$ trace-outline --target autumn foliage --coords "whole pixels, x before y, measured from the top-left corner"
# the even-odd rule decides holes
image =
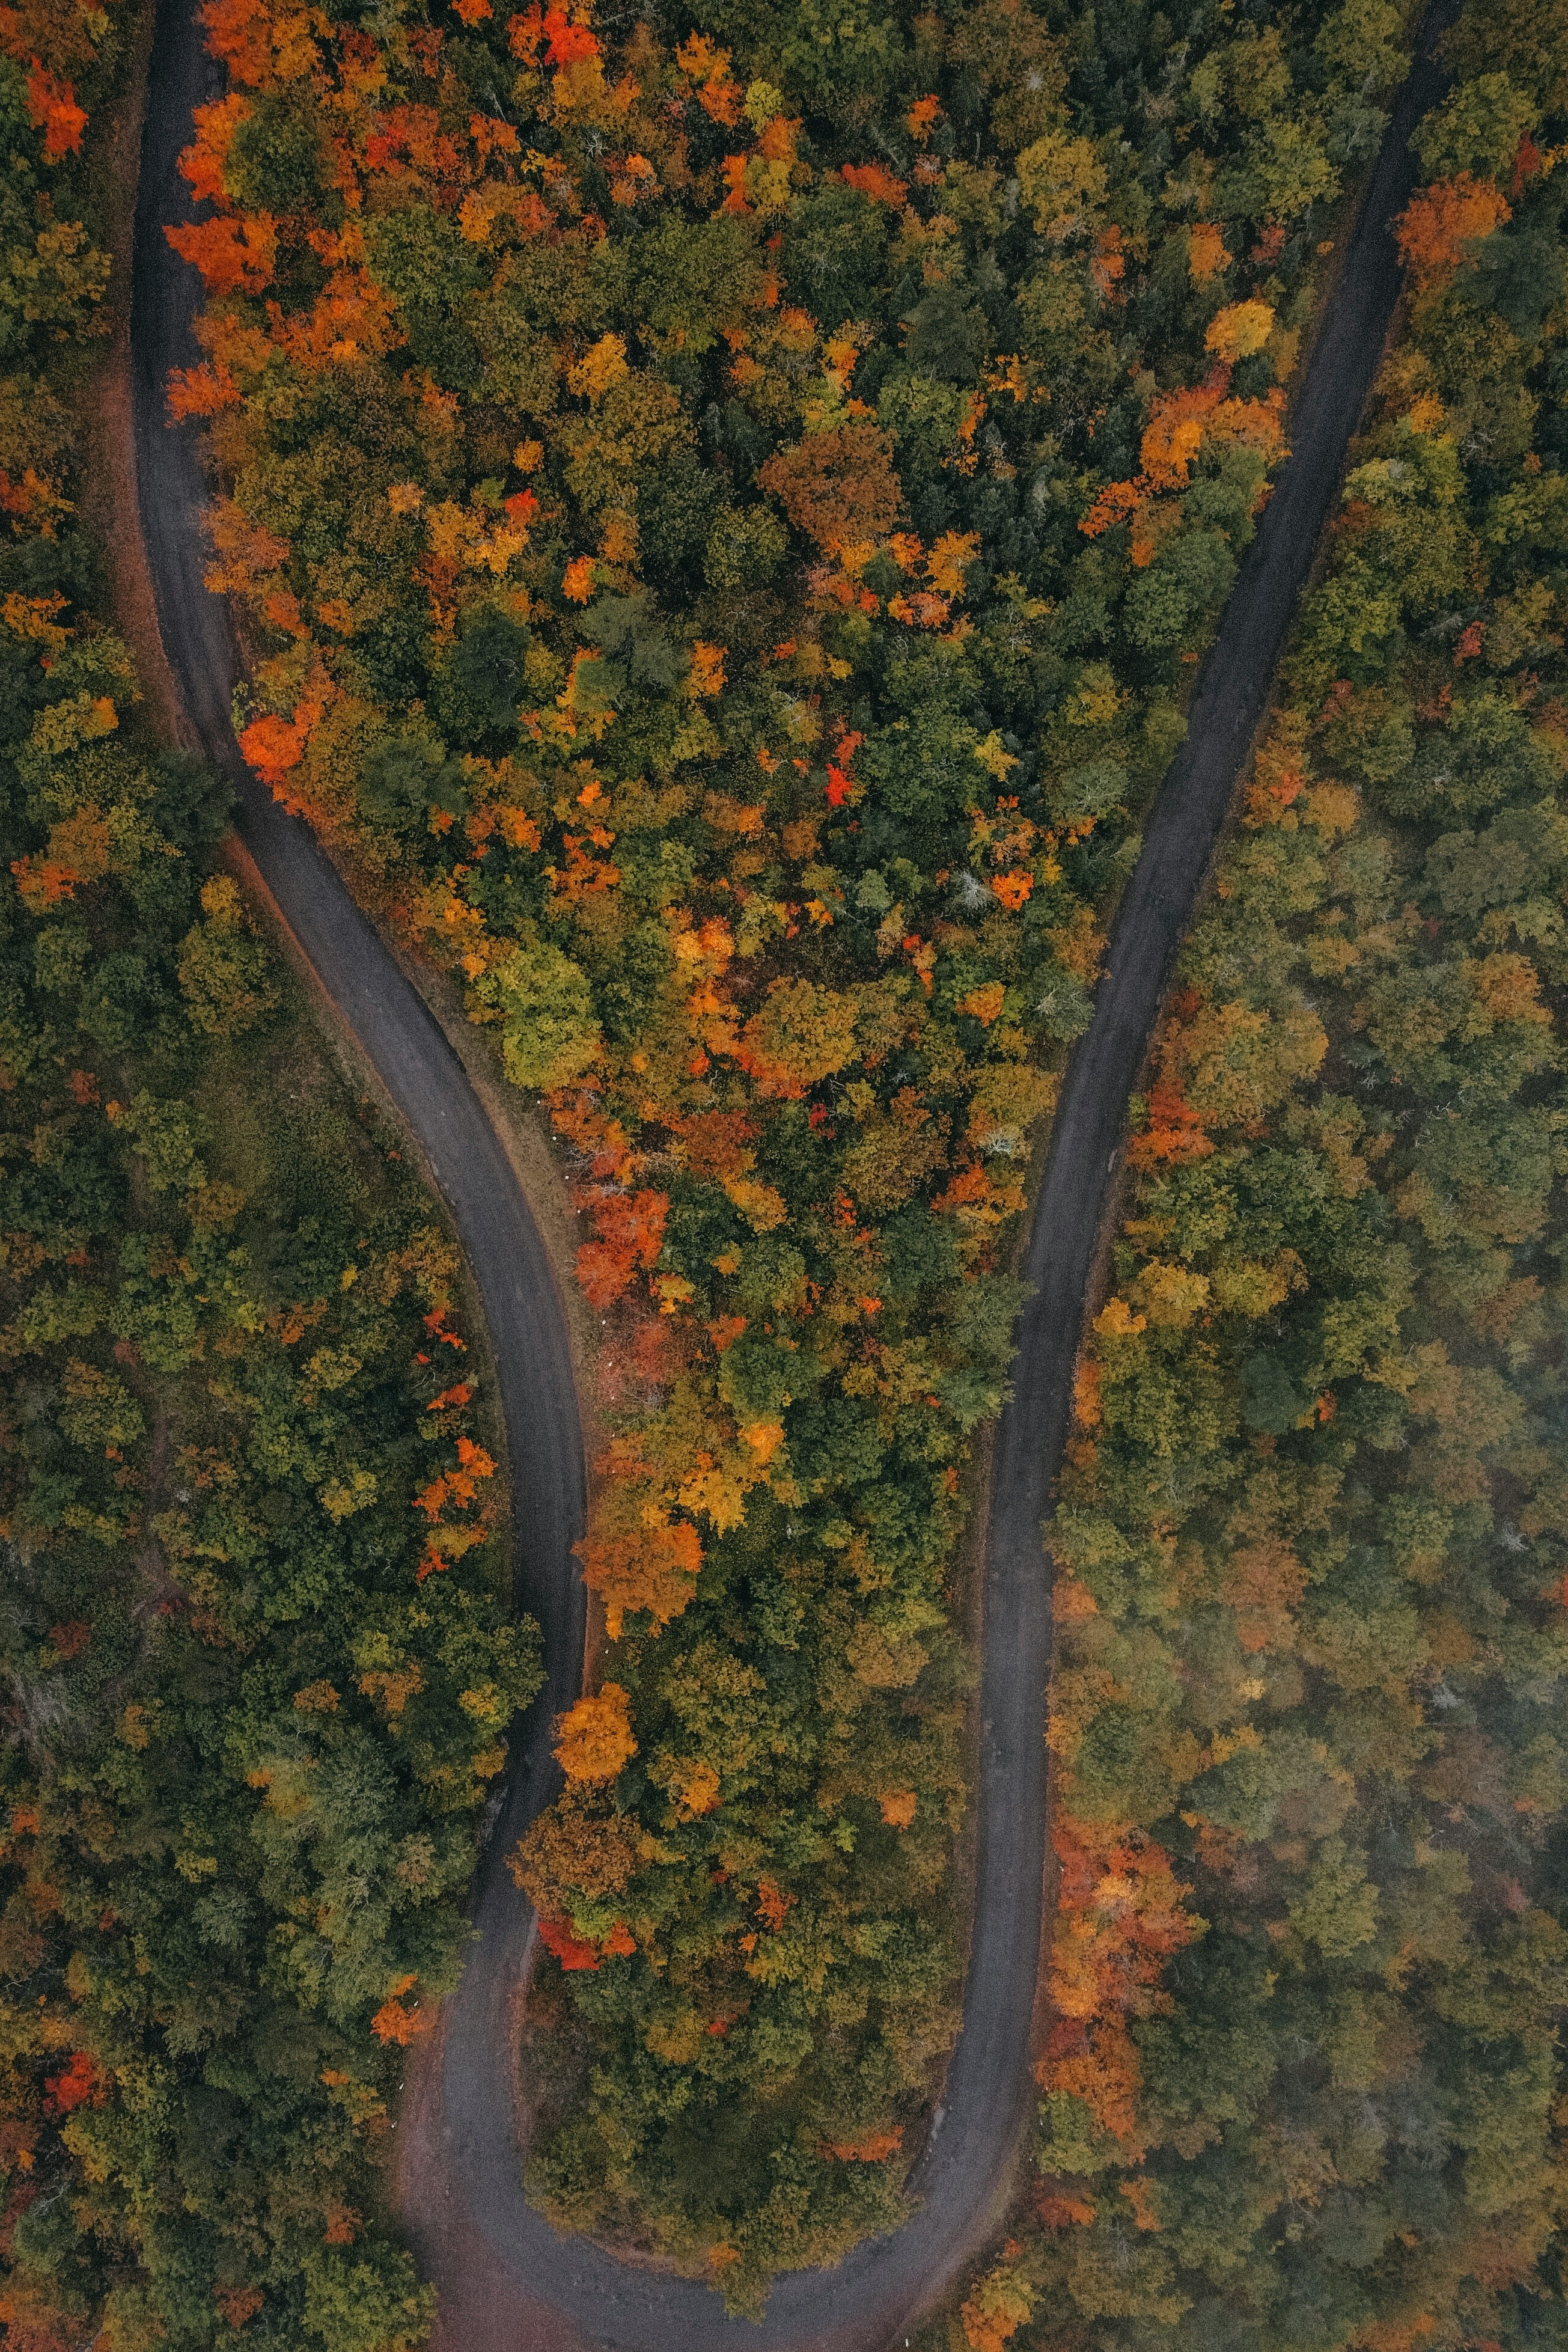
[[[1509,201],[1492,183],[1477,180],[1467,171],[1419,191],[1411,200],[1396,226],[1399,251],[1417,289],[1426,292],[1440,288],[1452,278],[1471,242],[1483,240],[1512,216]]]
[[[1168,56],[1150,30],[1118,91],[1171,74],[1169,115],[1113,107],[1091,32],[998,0],[829,44],[793,5],[768,31],[468,1],[397,31],[269,1],[209,0],[204,18],[231,85],[199,118],[183,164],[198,215],[177,245],[205,281],[201,357],[171,384],[171,414],[208,428],[219,473],[210,583],[245,605],[257,656],[237,723],[252,769],[321,831],[382,920],[454,974],[509,1081],[545,1099],[578,1221],[577,1283],[596,1320],[595,1400],[607,1417],[581,1564],[605,1614],[604,1683],[562,1720],[563,1795],[512,1857],[539,1917],[545,2007],[569,1998],[594,2052],[570,2121],[533,2156],[532,2188],[563,2227],[632,2226],[750,2308],[778,2267],[831,2259],[901,2213],[901,2168],[952,2032],[958,1952],[933,1897],[961,1811],[965,1675],[953,1567],[973,1433],[998,1407],[1019,1295],[1008,1271],[1034,1142],[1063,1052],[1087,1022],[1103,941],[1094,903],[1180,732],[1180,697],[1285,449],[1283,398],[1347,124],[1366,126],[1370,37],[1353,10],[1313,8],[1296,32],[1196,21]],[[1173,1038],[1141,1147],[1170,1171],[1198,1166],[1249,1050],[1220,996]],[[439,1499],[421,1592],[486,1507],[449,1450],[419,1496]],[[1028,2316],[1021,2273],[1006,2263],[963,2317],[973,2342],[1007,2342]],[[693,2129],[736,2152],[708,2181],[681,2154]],[[1127,1321],[1182,1312],[1176,1276]]]
[[[870,424],[854,424],[812,436],[794,449],[779,451],[770,457],[758,477],[765,488],[776,493],[791,522],[831,553],[846,543],[876,539],[889,534],[899,516],[899,486],[893,468],[890,436]]]
[[[72,83],[59,79],[35,58],[26,79],[26,106],[31,122],[43,132],[43,155],[46,163],[56,163],[67,155],[79,152],[89,116],[77,102]]]
[[[597,1696],[581,1699],[559,1720],[555,1754],[570,1784],[612,1780],[638,1749],[631,1729],[628,1693],[613,1682],[604,1684]]]
[[[110,573],[98,530],[135,528],[89,467],[112,283],[132,192],[104,133],[129,120],[127,13],[33,0],[0,13],[5,184],[0,218],[0,1084],[9,1120],[51,1139],[18,1195],[9,1179],[0,1257],[0,1349],[6,1391],[49,1429],[49,1488],[18,1448],[0,1449],[0,1514],[7,1551],[0,1654],[24,1719],[49,1727],[0,1742],[0,1962],[5,2024],[0,2071],[0,2336],[19,2352],[231,2342],[238,2334],[413,2352],[430,2304],[387,2211],[382,2161],[391,2099],[454,1974],[477,1812],[507,1759],[509,1723],[538,1685],[532,1628],[509,1621],[488,1550],[494,1477],[452,1308],[453,1247],[394,1141],[325,1062],[234,878],[212,865],[227,820],[214,778],[157,740],[131,655],[93,598]],[[184,414],[233,413],[265,327],[234,316],[220,348],[186,375]],[[226,300],[254,302],[276,248],[261,222],[195,233]],[[209,200],[246,110],[219,103],[206,124]],[[308,662],[294,683],[290,720],[313,692]],[[236,567],[277,541],[230,546]]]
[[[1529,910],[1564,857],[1562,632],[1528,636],[1511,616],[1556,608],[1563,456],[1535,399],[1561,368],[1562,315],[1521,299],[1522,256],[1562,245],[1532,164],[1510,187],[1457,167],[1419,192],[1398,226],[1416,303],[1388,361],[1214,888],[1185,947],[1131,1126],[1129,1196],[1074,1384],[1073,1423],[1051,1536],[1056,1646],[1050,1722],[1058,1880],[1035,2197],[1005,2250],[960,2305],[965,2341],[989,2350],[1048,2312],[1052,2341],[1109,2347],[1134,2330],[1176,2347],[1303,2342],[1350,2352],[1531,2343],[1556,2306],[1555,2216],[1564,2180],[1557,2025],[1568,1948],[1556,1854],[1567,1788],[1554,1722],[1565,1664],[1564,1488],[1547,1261],[1562,1223],[1555,1158],[1529,1151],[1562,1115],[1558,1035],[1568,965]],[[1567,129],[1531,10],[1467,14],[1451,43],[1460,79],[1416,142],[1425,158],[1542,152]],[[1161,544],[1152,455],[1174,467],[1206,408],[1203,386],[1169,401],[1143,480],[1102,490],[1088,524]],[[1506,412],[1533,420],[1503,460],[1481,420]],[[1406,2202],[1414,2147],[1441,2204]],[[1222,309],[1209,347],[1239,340]]]

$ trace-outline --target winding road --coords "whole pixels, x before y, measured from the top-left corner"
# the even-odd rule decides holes
[[[1185,744],[1164,781],[1113,928],[1093,1018],[1066,1072],[1023,1271],[1033,1290],[1019,1324],[1013,1390],[996,1438],[985,1566],[977,1904],[960,2034],[931,2136],[910,2177],[918,2210],[898,2232],[862,2245],[834,2271],[791,2273],[779,2281],[760,2325],[731,2321],[707,2286],[619,2262],[586,2241],[558,2235],[523,2199],[512,2100],[510,2017],[532,1945],[532,1914],[501,1862],[557,1785],[550,1723],[580,1689],[586,1605],[571,1550],[584,1523],[583,1447],[565,1317],[545,1249],[507,1154],[445,1035],[303,824],[283,813],[239,759],[229,716],[240,663],[226,604],[204,587],[203,510],[210,495],[194,430],[165,424],[168,371],[193,363],[200,282],[163,239],[162,226],[194,216],[175,158],[192,135],[192,109],[223,92],[188,0],[158,0],[135,224],[131,336],[138,494],[161,633],[193,736],[237,794],[237,829],[304,955],[386,1087],[447,1203],[487,1318],[514,1478],[515,1601],[544,1629],[547,1686],[515,1736],[501,1815],[480,1862],[472,1912],[477,1934],[412,2124],[415,2160],[402,2165],[406,2227],[442,2301],[441,2343],[464,2352],[879,2352],[949,2284],[1006,2208],[1033,2097],[1029,2059],[1042,1916],[1046,1811],[1044,1713],[1051,1646],[1049,1563],[1041,1533],[1067,1425],[1073,1361],[1126,1111],[1177,947],[1191,920],[1393,315],[1399,278],[1389,225],[1415,183],[1408,136],[1443,86],[1430,47],[1448,0],[1427,17],[1293,410],[1293,444],[1200,674]]]

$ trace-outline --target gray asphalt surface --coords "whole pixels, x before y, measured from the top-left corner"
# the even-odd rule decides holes
[[[1428,47],[1449,0],[1429,16],[1293,412],[1292,446],[1197,685],[1186,740],[1163,784],[1113,929],[1094,1015],[1065,1076],[1024,1271],[1035,1292],[1020,1320],[1013,1393],[997,1435],[986,1560],[977,1906],[960,2038],[931,2136],[910,2178],[919,2210],[900,2231],[861,2247],[837,2269],[783,2277],[760,2324],[729,2321],[707,2287],[619,2262],[585,2241],[557,2235],[524,2200],[514,2133],[509,2033],[533,1923],[501,1860],[555,1787],[549,1719],[576,1695],[582,1651],[584,1601],[570,1553],[584,1519],[582,1448],[565,1320],[542,1245],[506,1155],[443,1034],[308,834],[256,786],[236,753],[228,712],[239,665],[225,605],[204,588],[200,513],[208,495],[193,432],[164,425],[167,370],[199,357],[190,328],[201,287],[163,240],[162,225],[193,216],[174,158],[190,137],[191,108],[220,93],[187,0],[159,0],[137,217],[132,331],[140,500],[164,643],[196,735],[239,794],[239,831],[305,952],[382,1077],[444,1195],[479,1288],[502,1387],[516,1500],[516,1599],[544,1628],[549,1685],[515,1738],[503,1814],[476,1874],[474,1950],[446,2012],[441,2063],[419,2100],[415,2161],[402,2167],[407,2225],[442,2300],[441,2341],[454,2352],[711,2352],[738,2345],[781,2352],[878,2352],[945,2288],[977,2247],[1009,2197],[1034,2096],[1028,2061],[1042,1916],[1046,1811],[1044,1716],[1051,1640],[1049,1561],[1041,1534],[1064,1438],[1085,1298],[1134,1087],[1180,940],[1193,915],[1391,320],[1399,282],[1389,224],[1416,183],[1407,138],[1442,89]]]

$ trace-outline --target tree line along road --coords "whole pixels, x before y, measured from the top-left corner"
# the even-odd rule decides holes
[[[546,1686],[516,1733],[499,1811],[478,1869],[472,1908],[477,1937],[402,2133],[404,2225],[441,2298],[440,2340],[455,2352],[708,2352],[740,2342],[762,2352],[877,2352],[947,2286],[1006,2209],[1032,2102],[1030,2048],[1042,1919],[1047,1790],[1043,1726],[1051,1653],[1050,1568],[1042,1530],[1068,1423],[1073,1364],[1127,1108],[1178,945],[1192,919],[1389,327],[1400,285],[1390,224],[1415,185],[1410,132],[1442,92],[1433,46],[1449,0],[1427,16],[1292,411],[1292,445],[1198,677],[1185,743],[1164,780],[1115,920],[1092,1020],[1066,1069],[1023,1270],[1032,1292],[1018,1326],[1014,1383],[994,1448],[985,1562],[976,1908],[960,2035],[928,2139],[909,2178],[918,2208],[900,2231],[862,2246],[836,2269],[780,2279],[760,2325],[729,2320],[707,2286],[623,2263],[584,2240],[561,2237],[524,2200],[514,2117],[511,2043],[516,1997],[531,1958],[534,1920],[503,1859],[559,1785],[551,1726],[580,1689],[586,1611],[572,1550],[585,1525],[583,1444],[565,1315],[540,1237],[507,1154],[448,1040],[303,823],[286,814],[239,759],[230,716],[241,663],[227,605],[204,587],[204,510],[211,493],[195,430],[166,424],[169,370],[195,363],[200,281],[166,244],[162,226],[194,216],[176,158],[193,136],[192,109],[222,94],[190,0],[158,0],[137,201],[131,338],[139,509],[162,637],[191,739],[235,788],[237,828],[294,940],[384,1086],[448,1206],[489,1327],[513,1477],[514,1599],[543,1629]]]

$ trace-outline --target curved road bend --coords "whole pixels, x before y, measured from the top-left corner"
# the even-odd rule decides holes
[[[302,822],[286,814],[238,754],[229,712],[241,667],[226,604],[203,584],[208,553],[201,519],[211,496],[193,432],[165,425],[168,371],[201,358],[191,327],[201,283],[167,246],[162,225],[193,217],[175,157],[192,135],[192,108],[223,94],[223,70],[208,57],[187,0],[157,8],[134,231],[131,356],[139,506],[162,638],[186,714],[203,751],[237,794],[237,830],[315,973],[353,1032],[416,1141],[449,1208],[479,1295],[495,1357],[512,1475],[514,1605],[537,1618],[544,1635],[547,1684],[522,1725],[496,1836],[504,1852],[553,1794],[559,1778],[550,1752],[549,1723],[580,1692],[587,1611],[572,1551],[586,1520],[583,1445],[566,1322],[547,1254],[507,1157],[449,1042]]]
[[[197,280],[165,244],[162,225],[192,216],[174,163],[196,105],[220,93],[188,0],[159,0],[136,224],[132,334],[139,497],[164,643],[197,737],[239,795],[239,832],[317,973],[365,1048],[435,1173],[476,1280],[497,1364],[514,1478],[517,1600],[544,1628],[549,1682],[516,1743],[502,1818],[478,1872],[474,1915],[479,1937],[446,2012],[443,2069],[414,2124],[422,2162],[410,2169],[405,2220],[442,2298],[442,2337],[454,2352],[877,2352],[950,2282],[1005,2202],[1033,2097],[1028,2060],[1041,1917],[1046,1785],[1042,1727],[1050,1651],[1049,1580],[1040,1536],[1065,1432],[1083,1307],[1132,1091],[1180,940],[1191,920],[1386,334],[1399,287],[1389,223],[1415,184],[1407,138],[1443,87],[1430,46],[1452,0],[1429,14],[1295,406],[1292,446],[1199,677],[1186,743],[1166,777],[1116,919],[1092,1021],[1067,1069],[1024,1269],[1034,1292],[1020,1319],[1013,1391],[997,1436],[987,1554],[977,1903],[961,2032],[933,2132],[910,2179],[921,2205],[900,2231],[861,2247],[837,2269],[781,2278],[760,2326],[729,2322],[708,2287],[620,2263],[586,2241],[557,2235],[522,2198],[510,2088],[509,2011],[530,1945],[530,1911],[500,1864],[508,1847],[552,1791],[549,1721],[578,1688],[585,1611],[570,1549],[583,1526],[583,1468],[566,1326],[545,1254],[507,1157],[440,1029],[302,824],[285,815],[238,760],[228,713],[239,663],[225,606],[204,588],[201,513],[208,495],[193,432],[164,425],[167,370],[193,362]]]

